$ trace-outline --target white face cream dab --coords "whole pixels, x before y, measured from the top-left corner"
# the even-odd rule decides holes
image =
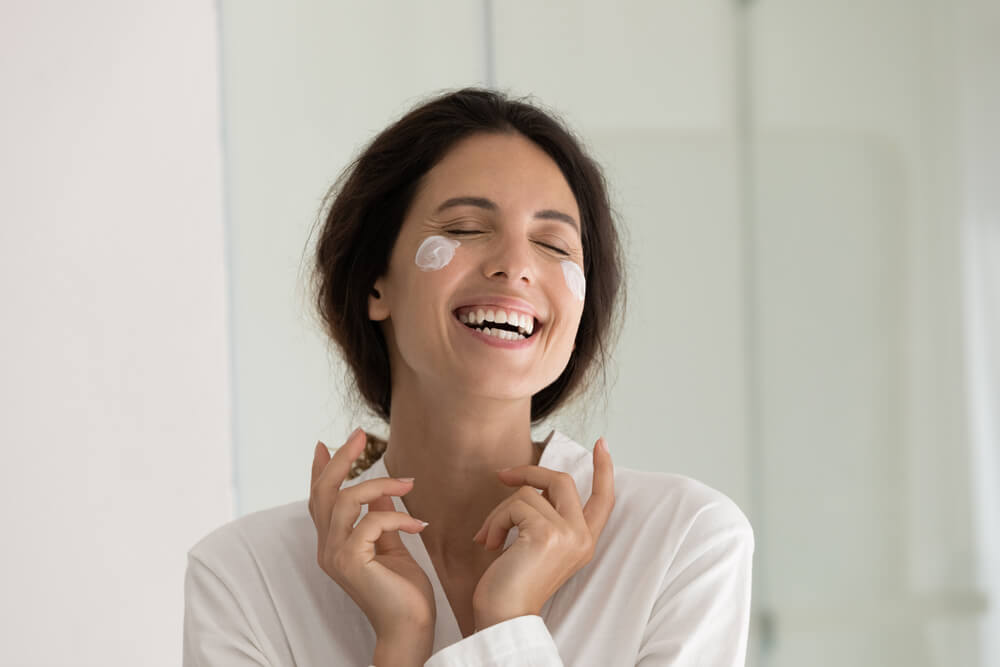
[[[578,300],[583,301],[585,297],[585,278],[582,269],[574,262],[567,260],[561,260],[564,278],[568,288]]]
[[[455,250],[460,244],[457,240],[448,239],[439,235],[434,235],[425,239],[418,248],[415,257],[415,262],[419,269],[423,271],[439,270],[448,264],[454,256]]]

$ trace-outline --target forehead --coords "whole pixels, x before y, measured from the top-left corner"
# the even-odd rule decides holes
[[[579,211],[574,195],[557,164],[538,146],[520,134],[476,134],[457,142],[446,154],[442,160],[424,175],[417,196],[418,207],[431,210],[446,199],[456,196],[478,196],[490,198],[498,203],[501,208],[551,208],[566,211],[579,221]]]

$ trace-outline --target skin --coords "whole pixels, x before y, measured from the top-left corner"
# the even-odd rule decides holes
[[[566,286],[560,260],[584,264],[580,231],[563,221],[534,218],[535,211],[551,208],[581,220],[575,197],[557,165],[541,149],[521,135],[478,135],[461,140],[422,180],[393,249],[388,272],[377,280],[368,306],[371,319],[380,322],[388,344],[393,381],[390,440],[383,460],[390,476],[416,478],[404,501],[409,514],[430,523],[420,535],[442,578],[472,597],[477,629],[522,614],[537,613],[554,590],[592,557],[593,545],[614,505],[610,455],[595,447],[595,481],[593,502],[583,509],[570,476],[536,466],[542,450],[530,439],[530,398],[561,375],[571,355],[583,307]],[[518,297],[532,304],[544,325],[528,350],[509,350],[485,345],[454,322],[453,310],[470,296],[486,293]],[[422,272],[413,261],[418,246],[431,234],[461,241],[452,260],[442,269]],[[499,205],[495,212],[467,205],[434,213],[442,201],[459,196],[486,197]],[[519,537],[505,553],[498,550],[512,526],[518,525]],[[472,540],[485,526],[485,545]],[[479,234],[454,234],[455,230],[475,231]]]

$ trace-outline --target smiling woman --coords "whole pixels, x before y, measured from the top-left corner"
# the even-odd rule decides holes
[[[377,279],[389,272],[391,253],[399,243],[441,235],[462,242],[455,255],[489,251],[518,232],[534,243],[547,268],[557,267],[561,275],[543,286],[564,285],[562,258],[575,263],[589,287],[576,331],[564,330],[575,341],[568,361],[559,374],[530,397],[530,423],[539,423],[601,374],[625,311],[622,251],[599,166],[582,151],[579,141],[549,112],[486,90],[468,89],[429,100],[383,131],[343,173],[326,198],[330,204],[317,246],[315,279],[318,311],[353,374],[360,397],[380,418],[391,421],[390,350],[387,327],[369,318],[369,296],[382,296]],[[350,473],[353,478],[380,455],[385,443],[369,434],[366,452]],[[512,279],[497,289],[509,292],[537,291],[541,284],[522,288]],[[510,177],[503,192],[497,179],[503,165]],[[519,158],[530,171],[518,170],[511,157]],[[413,255],[409,252],[402,260],[410,267]],[[515,207],[530,207],[522,215]]]
[[[554,429],[543,442],[532,442],[531,427],[594,385],[611,352],[624,310],[622,253],[601,170],[554,114],[488,89],[462,89],[426,101],[375,137],[331,188],[315,255],[316,302],[329,336],[352,372],[358,397],[390,426],[387,440],[356,429],[332,456],[321,442],[314,451],[309,500],[243,517],[205,538],[190,551],[185,630],[185,664],[363,664],[373,658],[376,665],[735,665],[743,663],[748,630],[753,532],[741,510],[722,493],[683,476],[616,468],[603,437],[590,451]]]

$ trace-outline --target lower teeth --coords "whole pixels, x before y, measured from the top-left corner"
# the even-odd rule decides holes
[[[509,331],[501,329],[496,329],[484,328],[478,330],[485,334],[506,340],[523,340],[527,337],[519,333]]]

